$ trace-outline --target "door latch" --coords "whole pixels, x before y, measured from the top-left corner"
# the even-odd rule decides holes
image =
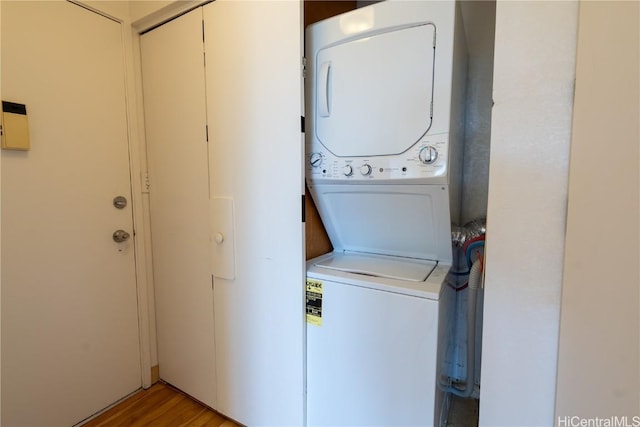
[[[113,240],[118,243],[124,242],[128,240],[130,238],[130,234],[127,232],[123,230],[116,230],[113,234]]]

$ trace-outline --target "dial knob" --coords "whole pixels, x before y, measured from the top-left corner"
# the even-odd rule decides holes
[[[322,164],[323,158],[321,153],[315,152],[310,155],[310,159],[309,160],[312,167],[318,167]]]
[[[343,167],[343,174],[348,177],[349,176],[353,175],[353,167],[350,165],[348,164]]]
[[[431,146],[424,146],[419,152],[419,158],[422,163],[427,164],[431,164],[435,162],[438,156],[438,153],[435,147]]]
[[[360,171],[362,175],[366,176],[370,175],[372,171],[372,167],[368,164],[364,164],[360,167]]]

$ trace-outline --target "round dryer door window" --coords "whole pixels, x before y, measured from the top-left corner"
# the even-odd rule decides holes
[[[435,28],[430,23],[372,35],[331,46],[318,51],[315,64],[316,83],[315,130],[317,139],[334,155],[352,157],[400,154],[415,144],[428,130],[431,124],[431,111],[433,87],[434,38]]]

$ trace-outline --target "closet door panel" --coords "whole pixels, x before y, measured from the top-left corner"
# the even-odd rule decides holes
[[[211,275],[208,164],[202,20],[202,9],[198,8],[141,36],[141,46],[147,151],[150,181],[150,201],[159,367],[161,378],[210,406],[216,406],[213,298]]]
[[[304,339],[303,285],[305,273],[303,224],[301,220],[302,168],[303,147],[300,125],[302,92],[301,61],[301,3],[288,1],[233,1],[220,0],[204,6],[207,96],[210,146],[211,197],[233,199],[235,235],[235,279],[214,278],[215,325],[218,392],[218,407],[220,411],[246,425],[304,425]]]

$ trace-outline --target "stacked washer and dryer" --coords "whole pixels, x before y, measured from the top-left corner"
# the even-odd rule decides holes
[[[441,376],[447,375],[447,342],[452,333],[455,292],[445,281],[452,264],[451,223],[459,222],[466,72],[466,46],[459,5],[453,1],[387,1],[371,5],[309,26],[306,35],[306,120],[307,183],[335,251],[307,262],[307,422],[308,426],[363,425],[439,425],[446,415],[442,413],[443,393],[438,386]]]

